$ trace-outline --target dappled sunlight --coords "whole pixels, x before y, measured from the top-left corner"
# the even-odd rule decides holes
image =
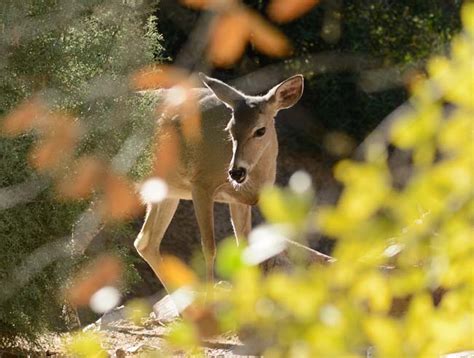
[[[162,201],[167,197],[168,191],[168,187],[165,181],[159,178],[155,177],[147,180],[141,185],[140,189],[140,193],[142,201],[146,203],[158,203]]]
[[[105,313],[111,310],[117,306],[120,301],[121,297],[120,292],[115,287],[109,286],[104,286],[98,290],[91,296],[90,301],[90,306],[93,311],[100,314]]]
[[[68,301],[73,305],[77,307],[80,306],[89,305],[92,298],[98,291],[104,287],[112,285],[118,285],[121,279],[123,267],[120,259],[114,256],[107,255],[103,255],[78,272],[67,289],[65,294]]]
[[[425,19],[413,15],[414,33],[425,25],[441,33],[437,44],[413,58],[404,48],[388,59],[383,52],[403,41],[413,44],[420,38],[383,32],[390,16],[356,22],[348,15],[356,5],[340,1],[280,0],[251,3],[238,0],[184,0],[156,5],[165,19],[159,25],[149,1],[96,2],[67,6],[62,3],[5,5],[10,22],[0,23],[0,47],[9,55],[1,58],[0,77],[5,82],[0,109],[1,154],[10,161],[2,167],[0,195],[1,226],[6,244],[1,274],[0,344],[17,345],[17,336],[32,341],[49,329],[69,330],[61,342],[64,355],[83,357],[127,356],[144,353],[152,356],[213,355],[212,349],[227,353],[276,357],[441,357],[449,353],[472,349],[474,331],[472,226],[474,202],[473,105],[474,5],[466,1],[460,15],[462,30],[440,31],[433,8]],[[111,333],[119,337],[159,338],[160,348],[120,350],[105,344]],[[229,204],[235,236],[215,242],[227,227],[213,224],[221,219],[221,206],[214,214],[214,201]],[[311,87],[332,90],[302,99],[294,111],[274,115]],[[350,36],[365,31],[389,44],[359,42],[349,46]],[[198,251],[191,266],[186,244],[201,235],[203,252]],[[186,209],[175,214],[179,200],[194,199],[196,219]],[[318,43],[304,30],[299,40],[290,36],[316,21]],[[176,25],[176,38],[161,38],[156,29]],[[348,109],[333,108],[330,99],[337,95]],[[145,222],[136,241],[138,218],[146,212]],[[366,127],[345,131],[363,117]],[[183,37],[189,38],[184,50],[173,48]],[[381,126],[367,136],[385,114],[392,112]],[[197,23],[194,34],[186,33],[188,22]],[[164,236],[170,221],[178,233]],[[276,165],[278,150],[277,133],[283,145]],[[383,91],[389,100],[373,101]],[[357,99],[365,104],[363,108],[352,108]],[[393,103],[407,102],[393,112]],[[39,58],[37,67],[26,62]],[[228,123],[218,122],[225,112]],[[225,83],[202,74],[222,78]]]
[[[285,231],[282,227],[272,226],[261,226],[253,229],[248,238],[249,246],[245,248],[242,254],[243,262],[249,265],[254,265],[259,264],[280,253],[286,249],[287,245],[287,239],[284,233]]]

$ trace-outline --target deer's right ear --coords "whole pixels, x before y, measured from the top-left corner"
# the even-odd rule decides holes
[[[242,100],[244,96],[242,93],[232,87],[217,79],[207,76],[202,73],[199,73],[199,76],[203,83],[215,94],[217,98],[230,108],[234,108],[237,101]]]

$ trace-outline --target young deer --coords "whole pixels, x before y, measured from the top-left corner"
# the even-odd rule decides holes
[[[276,172],[276,163],[278,147],[274,118],[279,110],[292,107],[301,97],[304,83],[303,76],[299,75],[291,77],[272,88],[264,96],[248,96],[220,81],[201,74],[200,76],[207,88],[196,90],[201,112],[201,134],[199,142],[187,145],[181,137],[178,163],[173,170],[166,174],[165,180],[168,186],[167,198],[161,202],[148,204],[144,225],[134,243],[140,255],[146,260],[162,283],[167,286],[160,276],[160,266],[161,260],[159,252],[160,243],[181,199],[192,200],[199,227],[206,266],[208,280],[213,282],[214,272],[215,248],[213,209],[215,201],[229,203],[233,228],[237,238],[245,238],[251,230],[251,206],[258,202],[259,193],[263,186],[274,183]],[[180,119],[173,121],[178,129]]]

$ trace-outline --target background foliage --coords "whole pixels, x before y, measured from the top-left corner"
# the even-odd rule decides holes
[[[0,64],[0,115],[5,115],[27,98],[34,95],[48,105],[50,109],[66,113],[82,126],[81,141],[73,156],[96,155],[105,163],[116,155],[126,139],[140,127],[140,132],[147,129],[146,118],[149,111],[145,101],[131,96],[127,83],[128,76],[138,68],[159,58],[161,50],[161,38],[156,31],[156,18],[151,15],[153,9],[142,3],[109,1],[31,1],[3,1],[0,7],[1,48]],[[22,282],[24,273],[16,269],[42,246],[64,237],[70,236],[74,224],[90,203],[90,199],[65,202],[58,199],[58,192],[53,183],[64,178],[73,170],[72,161],[40,178],[30,166],[29,153],[41,132],[29,131],[18,138],[0,137],[0,185],[8,195],[8,187],[18,185],[32,177],[42,189],[31,201],[2,209],[0,217],[0,282],[5,284],[0,302],[0,345],[19,344],[19,338],[34,339],[46,329],[59,329],[64,326],[65,315],[60,311],[64,303],[61,292],[76,263],[87,258],[67,256],[50,262],[23,287],[15,287],[11,282]],[[126,236],[126,227],[111,226],[102,238]],[[116,242],[109,250],[125,252]],[[131,257],[124,261],[130,267]],[[25,187],[18,195],[25,195]],[[58,148],[54,155],[65,149]]]

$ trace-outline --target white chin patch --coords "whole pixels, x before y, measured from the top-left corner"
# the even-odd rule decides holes
[[[236,189],[240,188],[241,187],[247,182],[248,178],[247,176],[241,183],[240,183],[236,181],[229,177],[228,176],[228,180],[232,186]]]

